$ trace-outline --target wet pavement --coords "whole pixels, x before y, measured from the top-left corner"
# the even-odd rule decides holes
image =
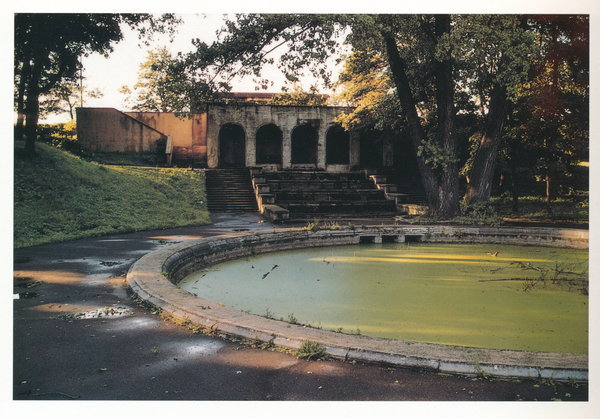
[[[254,347],[217,336],[195,334],[186,327],[172,323],[138,305],[128,296],[125,276],[130,266],[144,254],[175,242],[236,233],[240,231],[271,230],[278,227],[266,222],[257,214],[214,214],[211,226],[116,235],[14,250],[14,293],[22,297],[13,301],[13,349],[12,400],[70,400],[111,401],[124,400],[267,401],[515,401],[551,400],[574,401],[588,400],[588,386],[584,384],[487,379],[445,375],[415,370],[390,368],[384,365],[366,365],[335,360],[321,361],[302,361],[290,354]],[[582,409],[583,418],[593,403],[574,403],[569,409]],[[465,412],[480,405],[461,404],[461,408],[452,407],[446,412]],[[289,418],[309,407],[303,403],[300,409],[289,413]],[[257,405],[242,405],[248,414]]]

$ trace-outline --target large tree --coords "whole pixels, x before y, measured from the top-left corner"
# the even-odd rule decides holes
[[[328,85],[332,80],[324,64],[328,58],[341,50],[343,37],[353,50],[378,54],[385,60],[401,109],[401,117],[418,156],[418,165],[432,211],[442,216],[453,217],[459,210],[456,110],[457,92],[471,91],[480,101],[480,109],[486,120],[486,135],[480,145],[481,151],[476,158],[476,166],[483,162],[483,170],[473,170],[470,177],[472,201],[489,198],[488,186],[494,168],[485,163],[494,159],[505,114],[505,106],[513,87],[526,73],[532,39],[519,16],[379,15],[238,15],[226,22],[218,41],[209,46],[196,40],[197,50],[181,61],[181,68],[208,90],[229,90],[235,76],[253,75],[261,85],[266,84],[261,75],[262,66],[275,61],[274,52],[285,49],[278,58],[278,64],[289,80],[296,80],[304,68]]]
[[[572,168],[580,162],[589,160],[589,22],[587,16],[535,15],[528,18],[536,36],[539,52],[533,63],[529,82],[521,86],[513,102],[508,134],[508,144],[510,149],[519,149],[525,151],[529,157],[528,167],[538,179],[546,183],[546,197],[548,208],[560,182],[572,177]],[[511,159],[518,160],[518,156],[512,154]]]
[[[119,92],[129,95],[126,102],[130,106],[132,110],[147,112],[173,112],[179,109],[180,104],[186,102],[185,90],[184,86],[186,81],[172,72],[167,71],[174,62],[172,56],[168,49],[164,46],[148,51],[147,60],[140,64],[137,83],[133,86],[133,90],[127,86],[123,86]]]
[[[460,27],[458,36],[468,41],[461,43],[461,54],[473,55],[471,59],[465,61],[465,66],[461,69],[464,73],[463,79],[469,81],[466,85],[470,93],[476,97],[481,109],[483,127],[473,163],[469,174],[465,199],[468,204],[489,200],[491,192],[498,151],[502,138],[503,127],[506,121],[509,104],[515,97],[517,90],[528,77],[531,63],[536,51],[533,32],[526,16],[478,16],[473,18],[467,17]]]
[[[26,151],[33,156],[35,152],[35,140],[40,108],[40,96],[48,93],[65,81],[75,82],[81,66],[79,58],[95,52],[106,56],[111,52],[114,44],[123,38],[122,24],[138,29],[140,36],[150,35],[155,32],[174,31],[174,25],[178,20],[172,15],[164,15],[158,18],[148,14],[50,14],[20,13],[15,15],[15,37],[14,62],[15,76],[15,100],[18,116],[16,131],[16,139],[22,139],[25,135],[26,143]]]

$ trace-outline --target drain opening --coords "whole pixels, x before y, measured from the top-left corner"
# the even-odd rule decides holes
[[[422,241],[422,236],[420,235],[405,235],[405,242],[410,242],[417,243]]]
[[[375,243],[375,237],[377,236],[360,236],[359,244]]]
[[[382,238],[382,243],[394,243],[398,242],[398,236],[396,235],[383,235]]]

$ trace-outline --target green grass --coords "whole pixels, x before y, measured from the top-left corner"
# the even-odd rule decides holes
[[[509,196],[493,197],[487,202],[473,205],[467,209],[463,208],[463,214],[451,220],[456,224],[469,225],[480,225],[495,226],[515,221],[537,223],[544,223],[560,225],[584,226],[589,223],[589,193],[585,191],[578,191],[571,196],[559,197],[552,199],[549,210],[545,197],[528,196],[519,198],[518,210],[514,211],[512,198]],[[432,224],[438,222],[440,218],[427,214],[414,217],[413,223],[420,224]]]
[[[31,160],[21,158],[19,152],[15,153],[14,170],[14,248],[119,233],[210,224],[209,213],[206,206],[205,173],[201,170],[109,166],[88,162],[71,154],[43,144],[36,144],[38,156]],[[19,149],[23,144],[16,143]]]
[[[580,192],[576,198],[570,197],[559,197],[552,200],[550,212],[547,207],[545,197],[535,197],[531,196],[519,198],[519,210],[516,212],[512,211],[512,200],[508,198],[492,198],[491,202],[496,208],[498,215],[505,219],[519,219],[543,222],[568,222],[574,224],[589,223],[589,201],[587,192]]]

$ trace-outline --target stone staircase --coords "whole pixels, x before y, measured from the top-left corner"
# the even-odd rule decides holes
[[[258,211],[257,201],[253,190],[250,169],[246,168],[234,168],[230,169],[210,169],[206,170],[206,184],[207,204],[209,212],[254,212]]]
[[[401,177],[403,178],[392,180],[397,187],[397,189],[407,195],[405,203],[415,205],[427,206],[428,202],[426,194],[420,178],[418,177]]]
[[[376,177],[380,184],[376,183],[374,176],[364,171],[333,173],[321,171],[296,171],[290,170],[273,172],[263,171],[259,168],[254,168],[252,172],[252,181],[260,212],[272,220],[299,219],[308,219],[317,217],[350,216],[360,214],[374,216],[395,214],[397,209],[396,199],[401,199],[403,194],[396,193],[393,185],[386,184],[384,178]]]

